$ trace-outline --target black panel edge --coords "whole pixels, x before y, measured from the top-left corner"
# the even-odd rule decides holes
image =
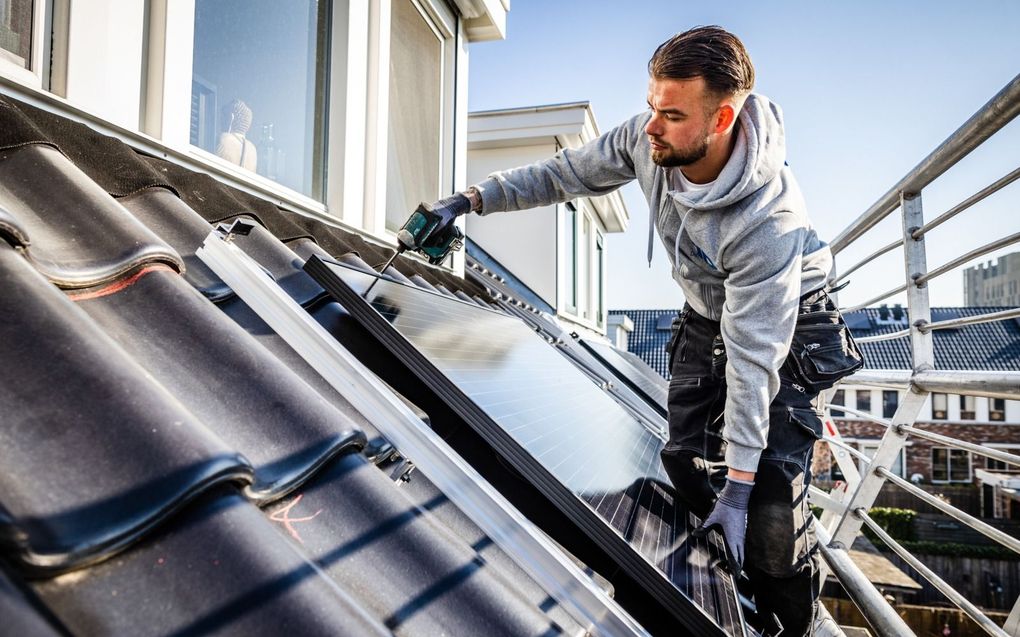
[[[668,414],[666,406],[660,404],[636,383],[635,383],[620,370],[601,355],[596,349],[592,347],[582,338],[577,340],[582,347],[606,367],[615,376],[627,385],[630,389],[647,403],[658,413],[665,418]]]
[[[459,415],[499,453],[507,458],[581,529],[597,539],[608,554],[682,623],[695,634],[726,636],[725,632],[700,608],[668,582],[657,569],[642,557],[593,512],[513,440],[486,414],[408,341],[393,328],[371,305],[331,271],[325,261],[313,254],[303,268],[357,320],[424,382],[441,394]],[[457,299],[443,296],[447,300],[462,302]]]

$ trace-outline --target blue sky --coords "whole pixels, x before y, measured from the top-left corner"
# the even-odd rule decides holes
[[[805,194],[813,222],[824,240],[835,236],[1020,72],[1020,2],[724,2],[571,0],[511,0],[506,41],[472,44],[470,51],[469,107],[478,110],[589,100],[603,132],[645,107],[646,63],[655,47],[674,33],[700,24],[717,24],[739,35],[747,48],[757,69],[757,90],[782,106],[786,118],[788,159]],[[634,184],[622,190],[631,218],[629,231],[608,237],[607,305],[610,309],[671,308],[682,305],[682,295],[672,279],[660,244],[651,271],[643,261],[648,206]],[[1020,123],[1016,120],[923,193],[926,218],[931,218],[1020,165]],[[932,233],[927,250],[931,267],[992,239],[1020,231],[1020,183],[1015,183]],[[840,296],[843,306],[861,302],[902,282],[902,254],[897,250],[852,276],[852,285]],[[899,228],[898,213],[867,235],[861,245],[841,253],[836,263],[844,270],[873,249],[890,242]],[[932,305],[956,305],[962,302],[962,276],[956,271],[932,283]]]

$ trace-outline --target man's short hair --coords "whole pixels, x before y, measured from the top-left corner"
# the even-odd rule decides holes
[[[658,47],[649,62],[648,67],[649,75],[656,79],[690,79],[702,76],[709,91],[719,96],[741,96],[750,92],[754,85],[755,73],[753,65],[743,44],[738,37],[717,26],[700,26],[675,35]]]

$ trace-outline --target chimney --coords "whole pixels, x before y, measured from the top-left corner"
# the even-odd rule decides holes
[[[879,309],[879,316],[880,320],[885,321],[889,320],[889,309],[887,304],[882,304]]]

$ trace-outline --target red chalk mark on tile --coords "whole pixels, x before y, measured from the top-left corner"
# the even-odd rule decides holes
[[[157,565],[161,565],[160,566],[164,565],[166,560],[165,559],[164,557],[161,557],[156,560]]]
[[[279,509],[270,515],[270,520],[281,523],[292,537],[303,544],[303,541],[297,531],[292,525],[293,523],[306,522],[311,520],[318,516],[324,509],[320,509],[310,516],[295,518],[290,516],[291,510],[303,499],[303,494],[297,496],[285,506]]]
[[[165,271],[176,273],[174,269],[166,265],[160,264],[154,264],[143,267],[128,277],[113,282],[100,288],[82,291],[71,291],[67,292],[67,296],[73,301],[81,301],[104,297],[121,291],[131,286],[144,276],[152,272],[159,271]]]

